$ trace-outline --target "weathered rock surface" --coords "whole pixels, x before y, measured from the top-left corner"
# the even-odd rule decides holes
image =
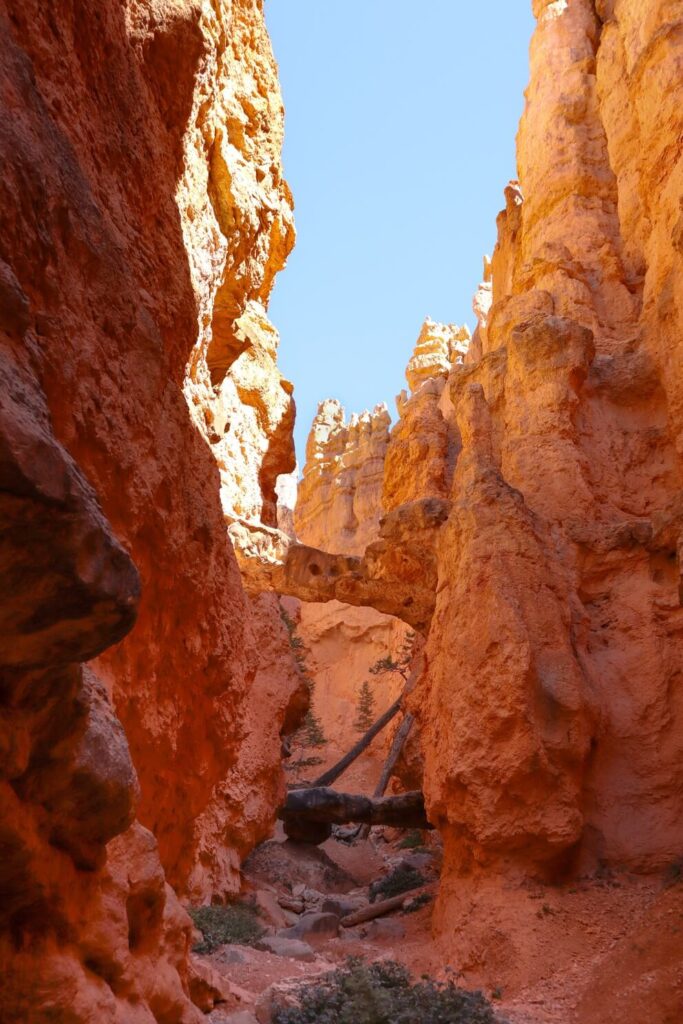
[[[335,601],[392,615],[425,635],[433,615],[437,578],[436,543],[451,508],[448,494],[457,452],[458,436],[447,415],[453,409],[444,394],[449,366],[463,361],[470,342],[468,329],[437,324],[427,318],[405,376],[415,390],[409,397],[405,391],[396,399],[400,419],[389,435],[389,416],[383,405],[346,423],[343,410],[334,399],[323,402],[314,421],[307,446],[307,461],[294,515],[296,535],[239,518],[229,529],[247,588],[254,593],[274,590],[310,604]],[[315,624],[318,611],[303,612]]]
[[[225,512],[275,523],[275,478],[294,469],[291,389],[275,367],[277,338],[264,313],[273,278],[292,244],[291,200],[279,168],[283,110],[259,1],[158,0],[82,5],[5,0],[0,5],[2,203],[0,209],[0,570],[3,598],[0,614],[0,894],[0,1006],[7,1022],[87,1021],[192,1022],[202,1017],[191,1001],[187,959],[192,925],[163,878],[201,898],[235,888],[237,857],[265,834],[280,793],[280,735],[290,696],[300,685],[274,599],[247,600],[226,532]],[[253,721],[267,722],[255,747]]]
[[[377,717],[394,703],[405,684],[399,674],[371,676],[368,669],[387,654],[397,656],[406,633],[406,626],[400,621],[369,608],[355,607],[332,601],[326,604],[301,604],[297,630],[305,645],[307,666],[315,682],[314,705],[329,744],[315,753],[323,759],[315,774],[320,774],[339,760],[358,740],[361,734],[354,724],[357,718],[360,688],[364,680],[369,680],[375,701],[374,713]],[[347,790],[362,793],[371,793],[381,772],[381,764],[386,752],[387,734],[377,738],[343,776],[343,785]]]
[[[438,594],[426,651],[428,669],[413,701],[423,740],[427,810],[445,838],[444,882],[435,921],[450,951],[488,977],[481,950],[495,936],[522,946],[523,921],[513,911],[508,881],[525,876],[553,879],[610,865],[648,873],[674,861],[683,842],[680,564],[680,327],[682,282],[678,236],[683,169],[678,141],[681,129],[681,11],[661,2],[534,2],[538,25],[531,49],[531,81],[518,141],[519,181],[508,188],[492,265],[492,305],[464,366],[451,370],[443,408],[459,437],[450,516],[438,539]],[[489,878],[508,880],[487,905],[487,940],[460,911]],[[615,966],[609,977],[625,989],[620,1010],[639,986],[636,964],[627,976]],[[660,1022],[667,1014],[656,981],[649,1015]],[[640,1021],[643,999],[635,998],[622,1019]],[[534,931],[551,942],[552,924],[541,914]]]
[[[645,869],[665,863],[683,838],[675,805],[683,730],[677,698],[679,590],[675,505],[680,485],[675,404],[674,345],[662,360],[662,332],[646,293],[675,253],[671,236],[651,225],[637,274],[631,255],[645,229],[619,210],[633,207],[628,189],[646,173],[649,145],[624,145],[625,118],[642,103],[642,78],[632,82],[633,96],[621,87],[620,120],[610,83],[628,71],[627,54],[648,64],[672,90],[676,47],[655,3],[644,34],[635,42],[629,4],[612,4],[604,25],[589,3],[537,4],[538,28],[532,47],[532,79],[519,139],[520,190],[512,190],[493,262],[493,299],[484,358],[451,372],[448,389],[462,446],[453,483],[454,510],[439,539],[439,595],[428,651],[430,670],[419,703],[428,754],[428,796],[432,813],[451,828],[459,863],[514,857],[530,865],[579,855],[585,864],[603,859]]]
[[[254,642],[258,651],[257,666],[242,711],[242,739],[234,762],[215,787],[210,801],[194,824],[196,862],[184,888],[193,901],[202,902],[217,896],[225,896],[240,889],[240,862],[259,843],[270,837],[274,821],[274,811],[282,801],[285,791],[285,777],[281,768],[282,734],[293,730],[308,707],[309,691],[301,672],[292,658],[288,637],[280,615],[280,605],[275,594],[263,594],[249,599]]]
[[[292,885],[295,891],[301,886],[301,893],[311,886],[320,892],[347,893],[355,887],[356,883],[351,875],[337,864],[324,850],[314,846],[297,844],[290,841],[284,843],[273,840],[260,845],[245,861],[244,870],[247,877],[272,883]]]
[[[385,406],[377,406],[372,413],[354,414],[347,424],[343,409],[336,400],[328,400],[321,403],[311,428],[306,449],[306,461],[298,488],[295,512],[296,535],[306,544],[327,551],[338,551],[345,554],[362,555],[368,544],[376,538],[382,510],[380,501],[391,418]]]
[[[309,435],[304,472],[298,490],[294,517],[297,536],[306,546],[358,556],[379,536],[384,465],[389,441],[390,417],[385,407],[378,406],[373,412],[351,417],[349,424],[339,403],[331,400],[321,403]],[[360,689],[364,680],[371,680],[377,717],[396,700],[404,683],[398,673],[372,677],[368,671],[381,657],[397,657],[407,632],[403,623],[370,607],[354,607],[333,599],[327,603],[305,602],[299,606],[297,629],[305,647],[308,667],[315,684],[315,706],[329,744],[318,753],[324,759],[320,771],[333,764],[356,743],[359,734],[355,725]],[[387,741],[384,736],[378,739],[344,776],[344,786],[357,792],[372,792],[380,772]]]
[[[259,1024],[257,1017],[249,1011],[243,1010],[225,1016],[220,1024]]]

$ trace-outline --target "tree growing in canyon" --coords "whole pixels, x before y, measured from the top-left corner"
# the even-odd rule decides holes
[[[374,721],[376,699],[367,680],[361,686],[358,698],[356,717],[354,723],[354,727],[357,732],[364,733],[371,727]]]
[[[408,680],[410,664],[413,657],[416,635],[414,631],[407,632],[396,658],[394,658],[389,654],[377,660],[369,669],[370,674],[375,675],[398,672],[406,682]]]
[[[288,634],[290,649],[309,691],[309,707],[301,725],[288,739],[288,750],[298,749],[300,754],[285,765],[285,770],[291,773],[298,772],[311,767],[316,767],[322,763],[322,758],[316,755],[306,756],[305,752],[323,748],[328,743],[320,718],[315,712],[313,703],[315,684],[306,663],[306,649],[302,639],[297,635],[295,622],[281,604],[280,614]]]

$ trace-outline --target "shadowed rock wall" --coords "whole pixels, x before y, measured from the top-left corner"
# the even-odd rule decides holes
[[[276,370],[277,336],[264,315],[270,287],[293,242],[290,195],[281,175],[282,105],[259,0],[134,0],[96,4],[5,0],[0,6],[2,100],[0,210],[0,581],[0,850],[0,999],[3,1021],[193,1021],[201,1017],[188,999],[189,922],[163,876],[198,900],[235,891],[239,855],[267,833],[282,786],[279,736],[291,697],[301,685],[274,598],[247,599],[226,532],[225,513],[275,522],[275,480],[293,468],[291,387]],[[270,724],[254,750],[254,715]]]

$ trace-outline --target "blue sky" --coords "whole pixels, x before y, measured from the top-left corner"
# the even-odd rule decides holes
[[[279,67],[286,110],[285,173],[294,193],[298,244],[277,280],[269,312],[281,335],[280,366],[294,384],[298,410],[296,436],[298,459],[303,463],[306,437],[319,400],[330,396],[341,400],[349,414],[385,401],[395,417],[394,397],[405,385],[403,372],[425,315],[447,322],[472,324],[471,299],[481,276],[481,259],[493,247],[503,188],[515,172],[515,137],[528,75],[528,46],[533,26],[529,0],[489,0],[486,4],[447,0],[307,0],[265,0],[266,17]]]

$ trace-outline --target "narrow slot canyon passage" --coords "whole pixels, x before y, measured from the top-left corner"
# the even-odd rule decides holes
[[[462,9],[450,0],[292,4],[277,0],[0,0],[0,1024],[683,1024],[683,931],[683,1],[669,0],[547,0]]]

